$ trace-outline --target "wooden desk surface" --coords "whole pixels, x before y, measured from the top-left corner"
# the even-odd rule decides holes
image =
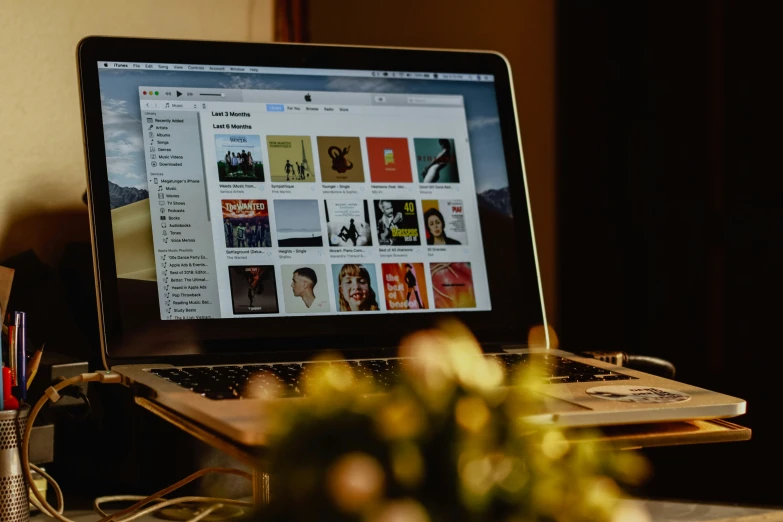
[[[767,508],[698,504],[683,502],[670,502],[646,500],[633,501],[639,504],[650,514],[652,522],[783,522],[783,510]],[[87,511],[66,511],[66,516],[78,522],[94,522],[100,519],[95,513]],[[31,518],[31,522],[52,522],[50,518],[39,514]],[[160,521],[152,516],[139,519],[140,522]]]
[[[646,447],[749,440],[751,433],[749,429],[724,420],[695,421],[625,426],[606,427],[602,431],[601,439],[611,441],[623,449],[632,449]],[[649,514],[652,522],[783,522],[783,509],[701,504],[677,501],[634,500]],[[263,468],[263,452],[257,448],[242,447],[173,412],[145,398],[137,397],[134,401],[144,408],[206,443],[247,464]],[[575,429],[566,433],[571,441],[595,440],[596,431]],[[78,522],[94,522],[101,518],[89,511],[66,512],[66,516]],[[263,504],[268,494],[268,483],[257,483],[254,488],[258,503]],[[39,514],[30,519],[35,522],[52,520]],[[269,477],[261,473],[254,479],[267,481]],[[144,517],[141,521],[160,520],[152,517]]]

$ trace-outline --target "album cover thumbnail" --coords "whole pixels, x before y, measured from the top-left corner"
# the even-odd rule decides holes
[[[416,200],[374,200],[375,214],[379,245],[408,246],[421,245]]]
[[[224,235],[226,248],[253,248],[272,247],[272,242],[267,201],[263,200],[221,200]]]
[[[371,182],[376,183],[412,183],[412,171],[407,138],[366,138],[367,150]]]
[[[330,312],[329,289],[326,266],[322,264],[304,264],[281,265],[281,277],[286,313],[323,313]]]
[[[319,136],[317,140],[321,177],[322,182],[365,182],[360,138],[356,137],[329,137]]]
[[[378,299],[378,287],[374,264],[337,264],[332,266],[336,298],[336,309],[341,312],[374,311],[380,310]]]
[[[464,206],[462,200],[422,200],[422,210],[424,218],[426,243],[430,245],[468,245]]]
[[[270,265],[262,265],[258,266],[228,266],[232,300],[233,314],[275,314],[279,312],[274,266]]]
[[[269,160],[270,177],[272,182],[316,182],[315,176],[311,140],[310,136],[267,136],[267,145]]]
[[[467,262],[444,262],[442,263],[430,263],[430,269],[434,304],[436,309],[476,308],[476,302],[472,274],[471,264]]]
[[[420,183],[459,183],[459,176],[454,139],[439,138],[414,138],[414,144],[418,174]]]
[[[260,137],[256,135],[220,134],[215,136],[215,144],[219,182],[264,182],[264,170]]]
[[[275,200],[274,203],[278,247],[319,247],[323,246],[320,215],[317,200]]]
[[[428,308],[428,299],[425,280],[425,271],[423,263],[383,263],[382,268],[382,281],[386,302],[386,309],[391,310],[419,310]]]
[[[329,241],[330,247],[363,247],[372,245],[371,227],[367,202],[363,200],[325,200],[325,210]]]

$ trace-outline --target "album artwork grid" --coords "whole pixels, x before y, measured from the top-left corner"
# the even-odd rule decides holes
[[[352,252],[376,245],[391,248],[426,245],[443,245],[447,248],[468,244],[463,201],[456,199],[437,200],[391,199],[324,199],[322,212],[318,200],[281,199],[272,201],[275,207],[271,210],[268,201],[260,199],[222,200],[223,231],[227,253],[273,247],[326,247],[336,253],[348,247]],[[381,310],[380,299],[384,300],[384,310],[411,311],[433,309],[476,308],[471,262],[453,262],[354,263],[282,265],[277,275],[274,265],[229,266],[233,314],[275,314],[283,312],[277,293],[276,277],[282,277],[285,314],[366,311]],[[335,295],[329,300],[327,278],[332,278]],[[270,212],[274,212],[276,241],[270,229]],[[420,231],[419,212],[424,216],[424,240]],[[425,271],[429,272],[429,289]]]
[[[221,199],[225,246],[228,252],[277,247],[324,247],[336,250],[346,248],[468,245],[468,240],[463,201],[458,198],[434,199],[341,199],[328,197],[319,199]],[[228,267],[234,315],[259,314],[312,314],[338,312],[411,311],[434,309],[468,309],[476,307],[471,262],[346,263],[324,264],[240,265]],[[365,138],[367,166],[362,157],[362,139],[354,137],[266,136],[269,180],[274,183],[314,183],[318,181],[314,167],[313,146],[317,152],[321,183],[365,183],[406,183],[433,184],[460,183],[453,138],[413,138],[413,163],[407,138]],[[215,135],[218,178],[221,183],[266,181],[260,135]],[[278,296],[278,277],[281,279],[282,296]],[[274,235],[269,213],[274,215]]]
[[[414,246],[423,244],[419,232],[417,200],[384,199],[364,200],[325,200],[325,222],[320,213],[317,200],[276,199],[273,204],[276,224],[277,247],[324,247],[320,223],[326,223],[328,247],[373,246],[372,227],[376,232],[375,243],[379,246]],[[226,249],[273,247],[267,199],[222,200]],[[218,134],[215,138],[218,178],[220,182],[265,182],[260,135]],[[271,181],[281,183],[316,183],[316,174],[313,169],[312,140],[310,136],[266,136]],[[365,183],[365,176],[360,137],[319,137],[315,139],[319,158],[321,183]],[[413,172],[410,158],[408,138],[381,138],[365,137],[370,181],[374,183],[413,183]],[[460,182],[454,140],[447,138],[413,138],[413,145],[419,184],[455,184]],[[425,238],[428,245],[467,245],[462,200],[421,200],[425,226]]]

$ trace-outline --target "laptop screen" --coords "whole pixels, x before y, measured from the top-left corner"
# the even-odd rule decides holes
[[[490,283],[486,232],[485,211],[513,218],[494,76],[486,74],[368,70],[347,70],[100,61],[98,65],[119,305],[124,326],[181,321],[258,319],[259,323],[294,317],[304,329],[311,317],[421,314],[489,312],[509,304]]]

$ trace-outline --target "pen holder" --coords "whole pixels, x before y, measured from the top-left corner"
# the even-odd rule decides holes
[[[10,410],[0,411],[0,522],[27,522],[30,514],[28,484],[22,471],[21,444],[23,434],[30,410],[29,405],[24,405],[18,410]]]

